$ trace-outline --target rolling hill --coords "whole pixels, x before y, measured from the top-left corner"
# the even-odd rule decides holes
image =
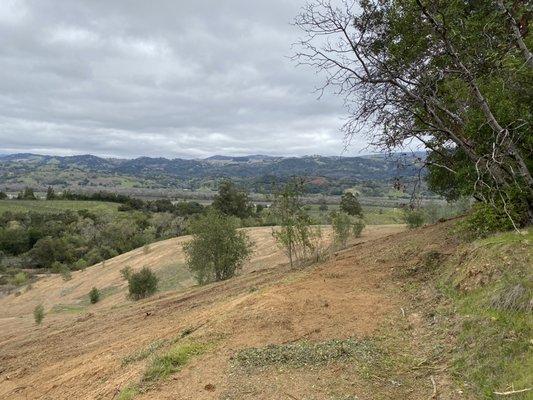
[[[50,185],[60,187],[111,187],[197,189],[211,185],[215,181],[229,177],[255,191],[260,191],[271,186],[274,180],[282,181],[294,176],[303,176],[315,184],[311,185],[313,190],[328,193],[337,193],[343,189],[365,181],[388,182],[397,177],[414,177],[417,172],[417,155],[406,157],[407,167],[399,168],[399,159],[380,156],[356,157],[336,157],[314,156],[285,158],[257,155],[240,157],[215,156],[205,159],[174,159],[142,157],[134,159],[122,159],[102,158],[91,155],[70,156],[66,157],[29,154],[14,154],[0,157],[0,187],[20,188],[29,185],[39,188],[45,188]]]

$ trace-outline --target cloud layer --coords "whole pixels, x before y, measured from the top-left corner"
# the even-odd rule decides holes
[[[303,0],[277,0],[261,1],[239,0],[153,0],[70,0],[1,0],[0,5],[0,65],[2,72],[0,83],[0,152],[34,152],[54,154],[93,154],[124,157],[140,156],[201,157],[217,154],[241,155],[262,153],[280,155],[326,154],[340,155],[343,149],[342,136],[339,132],[343,116],[342,102],[333,95],[318,100],[313,88],[322,82],[313,71],[296,67],[288,57],[300,33],[289,24],[303,4]],[[365,145],[354,141],[348,154],[354,154]]]

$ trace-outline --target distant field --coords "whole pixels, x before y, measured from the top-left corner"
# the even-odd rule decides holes
[[[90,201],[53,200],[48,201],[42,200],[0,200],[0,214],[7,211],[18,212],[26,212],[30,211],[35,212],[46,212],[50,213],[71,210],[75,211],[85,209],[97,213],[114,213],[118,212],[119,204],[110,202]]]

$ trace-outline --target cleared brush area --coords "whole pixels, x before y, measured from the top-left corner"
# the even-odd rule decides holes
[[[0,374],[0,398],[19,399],[27,398],[82,399],[103,398],[138,399],[283,399],[344,400],[433,399],[452,400],[500,398],[495,393],[527,388],[531,378],[531,312],[526,305],[530,286],[531,236],[508,234],[464,244],[454,238],[454,221],[400,233],[390,229],[368,230],[358,242],[333,254],[328,261],[292,271],[275,253],[275,247],[265,239],[253,262],[237,277],[210,285],[163,292],[135,303],[108,295],[87,312],[47,314],[41,326],[16,324],[5,318],[8,329],[0,332],[0,362],[4,369]],[[147,255],[140,250],[123,261],[151,256],[166,261],[163,250],[154,246]],[[512,398],[526,399],[531,393],[514,393]],[[110,264],[118,271],[123,264]]]

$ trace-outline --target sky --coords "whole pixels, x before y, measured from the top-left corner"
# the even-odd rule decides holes
[[[326,155],[358,155],[366,146],[365,138],[355,138],[345,153],[341,128],[345,114],[342,99],[327,93],[320,99],[314,89],[322,84],[322,77],[290,60],[294,50],[290,47],[302,34],[291,24],[305,0],[112,0],[0,0],[0,153],[28,152],[59,155],[88,154],[128,158],[140,156],[198,158],[219,154],[228,155],[264,154],[286,156],[321,154]]]

